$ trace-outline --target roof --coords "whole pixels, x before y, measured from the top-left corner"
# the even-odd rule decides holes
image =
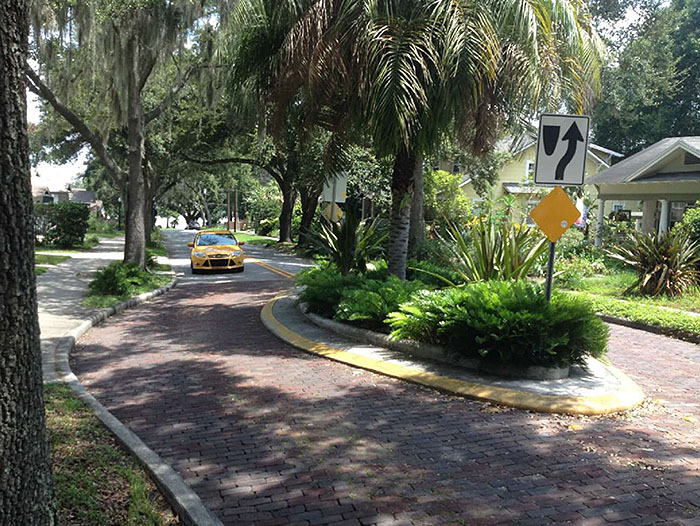
[[[93,203],[96,199],[96,193],[95,191],[80,189],[75,189],[70,192],[70,200],[74,202],[89,203]]]
[[[585,184],[610,184],[630,182],[643,175],[645,171],[667,156],[681,148],[695,155],[700,157],[700,136],[693,136],[689,137],[675,137],[663,139],[645,149],[590,177],[586,180]]]

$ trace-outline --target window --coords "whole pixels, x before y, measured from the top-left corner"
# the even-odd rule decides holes
[[[677,222],[681,221],[687,208],[693,207],[694,203],[679,202],[671,202],[670,205],[671,205],[670,218],[671,226]]]
[[[612,204],[612,210],[613,212],[617,212],[621,211],[625,209],[625,203],[623,202],[616,202]]]
[[[523,178],[523,182],[528,183],[528,182],[532,182],[534,180],[535,166],[535,162],[530,160],[529,160],[527,161],[526,162],[526,166],[525,173]]]
[[[530,225],[534,225],[535,223],[533,219],[531,218],[530,213],[537,205],[539,201],[528,200],[526,203],[526,213],[525,220],[526,224]]]
[[[452,174],[461,173],[462,168],[460,164],[458,163],[453,163],[452,170]]]

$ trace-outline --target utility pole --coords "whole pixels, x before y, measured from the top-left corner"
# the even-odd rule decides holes
[[[237,225],[239,220],[238,217],[238,190],[237,185],[234,191],[234,232],[237,232]],[[230,192],[229,194],[229,199],[230,197]]]
[[[227,182],[227,229],[230,230],[231,228],[231,195],[230,182]],[[235,231],[235,227],[234,225],[234,229]]]

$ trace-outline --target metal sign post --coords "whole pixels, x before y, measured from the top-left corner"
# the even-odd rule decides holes
[[[542,114],[540,118],[539,134],[537,144],[535,175],[535,184],[539,186],[556,186],[529,214],[542,230],[550,241],[545,292],[547,301],[551,300],[556,242],[561,236],[580,216],[580,212],[561,188],[563,186],[579,186],[583,184],[588,146],[588,137],[590,121],[589,116],[575,115]]]
[[[337,179],[335,176],[333,179],[332,186],[331,199],[330,222],[332,223],[335,216],[336,197],[337,185]]]
[[[554,265],[555,253],[555,249],[556,243],[550,241],[548,261],[546,283],[546,287],[545,292],[547,301],[551,301],[551,296],[552,288]]]

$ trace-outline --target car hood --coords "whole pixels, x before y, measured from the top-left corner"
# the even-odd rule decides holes
[[[203,252],[209,254],[231,253],[238,250],[243,250],[237,245],[213,245],[209,246],[196,246],[192,249],[197,252]]]

